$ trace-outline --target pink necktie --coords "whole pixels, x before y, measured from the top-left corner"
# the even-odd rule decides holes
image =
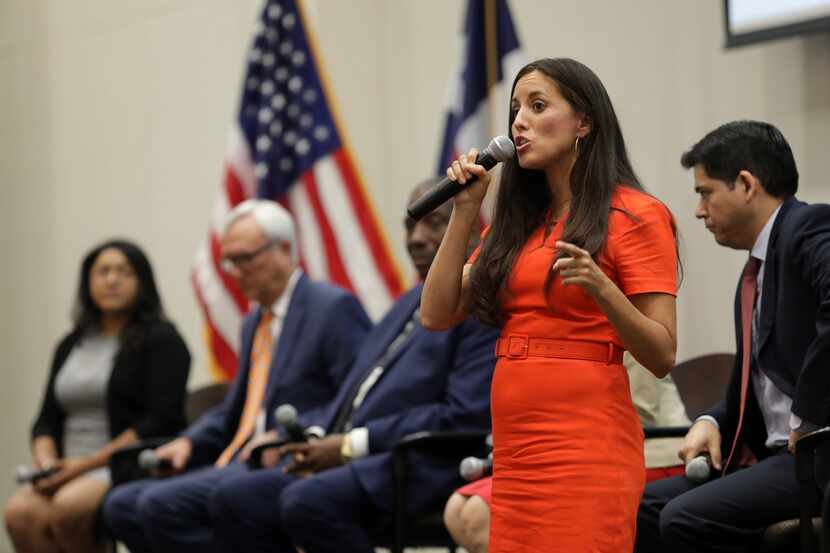
[[[745,409],[750,373],[750,363],[752,352],[752,317],[757,295],[757,276],[762,262],[754,257],[750,257],[744,269],[741,284],[741,317],[742,339],[742,356],[739,416],[734,438],[727,461],[722,468],[725,473],[734,457],[739,440]]]

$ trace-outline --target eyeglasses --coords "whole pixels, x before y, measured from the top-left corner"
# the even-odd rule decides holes
[[[223,257],[220,263],[222,270],[228,273],[232,272],[235,269],[243,269],[251,263],[262,253],[274,245],[275,242],[269,241],[262,246],[251,252],[244,252]]]

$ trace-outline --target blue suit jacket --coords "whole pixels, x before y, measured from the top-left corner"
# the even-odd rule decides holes
[[[292,404],[301,411],[320,409],[335,397],[371,325],[366,313],[356,298],[344,290],[326,283],[315,282],[302,274],[296,285],[284,321],[269,374],[264,404],[267,427],[273,426],[273,409],[284,403]],[[194,448],[191,466],[213,462],[231,441],[238,427],[247,391],[250,357],[253,339],[261,314],[258,309],[249,314],[243,323],[238,371],[222,404],[208,412],[183,433],[192,440]]]
[[[783,203],[771,232],[764,268],[764,280],[761,301],[761,317],[758,323],[760,368],[782,392],[793,399],[792,412],[807,421],[823,426],[830,423],[830,307],[830,204],[808,205],[792,197]],[[739,282],[734,305],[735,328],[737,348],[736,361],[726,398],[709,413],[718,420],[723,438],[722,447],[727,456],[733,440],[738,422],[741,363],[743,357]],[[765,447],[766,427],[750,384],[742,435],[742,439],[759,459],[770,454]]]
[[[448,331],[431,332],[418,325],[388,364],[381,378],[372,388],[360,406],[352,413],[351,420],[354,427],[367,427],[369,432],[369,455],[350,463],[358,479],[376,505],[383,511],[391,512],[394,503],[393,492],[392,448],[403,437],[414,432],[456,430],[463,431],[490,430],[490,383],[495,362],[495,345],[499,332],[496,328],[485,327],[471,317]],[[304,414],[302,420],[307,424],[319,424],[330,431],[339,410],[353,387],[377,361],[411,318],[420,301],[421,286],[417,286],[402,296],[367,338],[340,392],[320,420]],[[461,484],[457,463],[439,463],[426,459],[410,460],[411,469],[408,495],[412,512],[418,512],[435,506],[446,500],[451,491]]]

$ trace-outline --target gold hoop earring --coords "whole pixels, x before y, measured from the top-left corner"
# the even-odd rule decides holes
[[[578,135],[575,140],[573,150],[574,148],[574,153],[577,155],[579,155],[579,144],[580,138]]]

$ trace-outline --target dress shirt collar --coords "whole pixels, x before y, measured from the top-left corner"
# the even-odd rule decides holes
[[[261,310],[266,311],[270,311],[273,316],[275,321],[283,319],[287,312],[292,297],[297,284],[302,274],[302,270],[300,268],[296,268],[290,276],[283,292],[274,304],[270,306],[261,306]]]
[[[759,234],[750,252],[751,257],[757,258],[763,263],[765,260],[772,228],[779,212],[781,208],[780,204],[769,218]]]

